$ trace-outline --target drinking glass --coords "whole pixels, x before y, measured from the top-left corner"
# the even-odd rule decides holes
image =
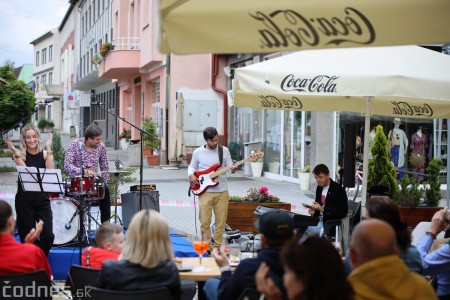
[[[205,254],[209,248],[209,243],[205,241],[202,235],[195,235],[193,243],[193,247],[196,252],[199,255],[199,259],[200,263],[198,267],[193,268],[192,272],[200,272],[207,271],[208,269],[202,265],[202,260],[203,254]]]
[[[230,255],[230,265],[238,265],[241,259],[241,251],[240,244],[234,243],[229,246],[231,246]]]

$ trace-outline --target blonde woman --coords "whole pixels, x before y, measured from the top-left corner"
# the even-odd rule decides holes
[[[39,192],[24,192],[19,177],[18,187],[15,199],[15,206],[17,217],[18,232],[22,243],[24,243],[26,235],[33,229],[41,219],[44,223],[42,232],[39,240],[36,244],[48,255],[53,243],[54,237],[52,219],[52,213],[49,198],[47,193]],[[51,150],[52,138],[52,134],[49,133],[45,146],[47,150],[44,150],[39,130],[34,125],[28,124],[22,128],[21,146],[19,151],[14,146],[9,138],[6,142],[8,147],[13,153],[13,160],[17,166],[27,166],[41,168],[54,168],[54,163],[53,154]]]
[[[99,274],[97,286],[104,289],[133,291],[151,289],[161,287],[167,287],[175,300],[180,299],[181,293],[181,284],[177,268],[174,262],[174,258],[169,233],[169,228],[163,217],[156,210],[141,210],[133,217],[128,229],[122,255],[119,261],[105,261]]]

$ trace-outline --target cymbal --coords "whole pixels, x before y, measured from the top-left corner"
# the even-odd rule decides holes
[[[117,170],[113,171],[101,171],[101,173],[115,174],[120,173],[132,173],[131,171]]]

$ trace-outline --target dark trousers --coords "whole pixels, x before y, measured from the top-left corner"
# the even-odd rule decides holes
[[[110,221],[109,220],[111,216],[111,208],[110,194],[108,186],[105,183],[105,195],[103,199],[100,199],[100,209],[101,219],[101,223],[108,221]]]
[[[52,246],[54,240],[53,227],[52,212],[49,199],[48,198],[47,193],[33,192],[23,192],[17,194],[15,200],[15,206],[17,217],[17,226],[21,242],[24,243],[26,235],[30,232],[30,230],[36,227],[36,223],[41,219],[44,223],[42,233],[36,243],[43,251],[47,256]]]

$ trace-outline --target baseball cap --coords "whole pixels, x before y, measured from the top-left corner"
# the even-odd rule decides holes
[[[258,221],[255,222],[255,227],[259,229],[259,232],[265,236],[269,239],[274,240],[282,240],[290,238],[293,236],[294,226],[293,220],[290,214],[286,211],[278,210],[273,210],[275,211],[270,211],[263,214]]]

